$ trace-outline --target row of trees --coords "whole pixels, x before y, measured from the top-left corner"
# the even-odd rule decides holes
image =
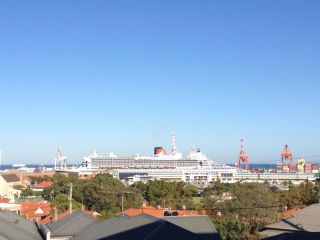
[[[68,196],[70,192],[70,185],[72,182],[73,190],[73,208],[80,208],[82,204],[86,209],[93,210],[101,213],[104,218],[105,218],[121,210],[121,194],[128,191],[126,187],[118,180],[107,174],[99,174],[96,178],[88,180],[83,180],[76,177],[69,177],[59,174],[55,174],[53,177],[54,184],[43,190],[43,198],[52,202],[58,210],[60,212],[67,210],[69,206]],[[127,206],[137,207],[142,199],[137,192],[133,192],[125,196],[124,201],[124,205]]]
[[[193,198],[198,192],[197,188],[191,185],[186,184],[182,182],[169,182],[156,180],[154,181],[150,181],[146,183],[139,182],[133,185],[129,188],[137,192],[140,192],[142,196],[150,205],[155,206],[168,207],[166,208],[179,209],[184,208],[193,209],[194,207]]]
[[[153,206],[158,206],[176,209],[180,209],[184,207],[189,208],[193,208],[193,196],[197,193],[197,189],[194,187],[181,182],[175,183],[155,180],[144,184],[145,183],[140,182],[129,187],[126,186],[120,181],[107,174],[99,174],[96,178],[88,180],[83,180],[76,177],[69,177],[59,174],[55,174],[53,177],[54,184],[43,191],[43,198],[52,202],[60,212],[67,210],[69,206],[68,195],[70,191],[70,182],[73,186],[73,208],[79,208],[83,205],[90,210],[94,210],[101,213],[104,219],[116,213],[121,211],[122,207],[127,208],[131,207],[135,208],[139,208],[144,200]],[[123,198],[123,207],[122,204],[122,196]]]

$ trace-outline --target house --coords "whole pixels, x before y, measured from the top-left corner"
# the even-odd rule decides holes
[[[21,193],[21,190],[25,188],[21,183],[20,180],[16,174],[1,174],[0,177],[0,197],[6,197],[11,199],[15,197],[19,197]]]
[[[6,198],[0,198],[0,203],[9,203],[10,201],[10,199]]]
[[[27,202],[21,202],[21,209],[20,214],[28,219],[36,221],[39,221],[45,218],[51,214],[52,208],[50,203],[46,202],[31,202],[25,201]]]
[[[207,216],[171,216],[158,218],[145,214],[141,214],[133,217],[125,216],[120,216],[101,221],[98,221],[93,217],[81,211],[76,211],[60,220],[44,224],[32,221],[13,213],[6,211],[0,211],[0,239],[9,240],[66,240],[70,239],[77,240],[88,239],[92,240],[99,239],[136,239],[134,240],[147,239],[153,240],[164,239],[169,240],[178,239],[191,240],[195,239],[204,240],[210,240],[219,239],[219,236],[214,226]]]
[[[52,181],[44,181],[40,183],[39,183],[32,187],[32,190],[37,192],[41,192],[42,191],[46,188],[51,186],[53,183]]]
[[[205,213],[204,211],[192,210],[171,210],[159,208],[157,208],[150,206],[143,205],[141,208],[130,208],[123,211],[118,214],[120,215],[135,216],[144,213],[154,217],[162,217],[166,215],[170,215],[170,213],[174,213],[171,215],[187,216],[204,215]]]
[[[87,214],[80,210],[72,213],[60,220],[52,222],[46,225],[42,224],[40,226],[42,227],[41,230],[43,234],[47,236],[50,235],[50,239],[55,240],[53,239],[65,240],[69,239],[75,236],[85,229],[90,225],[97,221],[95,218]]]
[[[4,202],[0,202],[0,209],[1,211],[5,211],[16,212],[14,213],[19,214],[21,210],[21,204],[15,203]]]
[[[153,240],[160,239],[173,240],[180,239],[189,240],[194,239],[205,240],[209,239],[213,240],[219,238],[217,231],[207,216],[174,216],[158,218],[145,214],[140,214],[134,217],[124,216],[120,216],[109,219],[103,221],[99,221],[94,223],[74,237],[72,240],[84,240],[89,239],[94,240],[103,239],[107,240],[128,239],[142,240],[143,239]]]
[[[51,222],[61,220],[66,217],[70,215],[71,214],[69,210],[67,210],[64,212],[59,214],[56,212],[54,212],[58,210],[56,209],[52,209],[54,210],[50,212],[52,213],[45,218],[39,221],[41,223],[45,224],[49,224]],[[81,210],[85,213],[96,218],[98,216],[100,216],[100,214],[94,211],[85,210]]]
[[[40,234],[36,223],[28,220],[14,213],[6,211],[0,211],[0,239],[9,240],[42,240],[42,238]]]
[[[272,239],[276,240],[285,239],[320,239],[320,202],[309,206],[299,211],[294,212],[290,215],[275,223],[269,225],[265,227],[264,231],[260,232],[265,236],[265,239]]]

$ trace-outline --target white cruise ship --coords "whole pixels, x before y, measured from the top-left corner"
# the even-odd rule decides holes
[[[119,157],[112,153],[107,156],[98,155],[96,151],[90,156],[84,157],[82,165],[83,168],[94,169],[103,169],[111,173],[116,177],[122,180],[139,179],[162,179],[175,181],[196,182],[194,181],[205,182],[209,182],[220,179],[225,182],[232,182],[237,170],[235,167],[228,166],[224,164],[220,164],[209,159],[197,148],[193,147],[190,153],[185,158],[176,150],[175,135],[172,135],[172,147],[171,154],[167,154],[165,149],[161,147],[154,147],[154,156],[140,156],[138,155],[130,157]]]

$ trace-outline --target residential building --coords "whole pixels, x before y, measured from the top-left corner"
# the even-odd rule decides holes
[[[46,188],[51,186],[53,183],[52,181],[43,181],[45,182],[41,182],[32,187],[32,190],[37,192],[41,192],[42,191]]]
[[[14,213],[7,211],[0,211],[0,239],[3,240],[42,240],[42,238],[40,234],[36,223],[29,220]]]
[[[39,221],[41,223],[45,224],[49,224],[51,222],[62,220],[64,218],[70,215],[71,214],[69,210],[66,210],[65,212],[58,214],[57,209],[54,208],[50,215],[49,215],[45,218],[44,219]],[[96,218],[96,217],[100,215],[100,214],[94,211],[85,210],[81,210],[86,214],[87,214]]]
[[[21,184],[20,180],[17,175],[12,173],[13,174],[1,174],[0,177],[0,197],[6,197],[11,199],[15,197],[19,197],[21,193],[22,189],[26,188],[22,185]]]
[[[160,208],[157,208],[150,206],[143,205],[141,208],[130,208],[123,211],[119,213],[119,215],[136,216],[140,214],[147,214],[154,217],[162,217],[169,213],[173,213],[173,215],[184,216],[190,216],[205,215],[205,212],[201,210],[202,211],[194,210],[172,210]]]
[[[97,221],[95,218],[87,214],[80,210],[76,211],[60,220],[52,222],[46,225],[46,229],[45,227],[43,232],[50,235],[50,239],[54,240],[57,239],[62,240],[66,240],[71,238],[75,236],[85,229],[90,225]],[[45,224],[41,224],[42,226]]]
[[[99,221],[89,226],[72,239],[75,240],[85,240],[89,239],[94,240],[102,239],[109,240],[131,239],[140,240],[144,239],[153,240],[159,239],[174,240],[178,239],[191,240],[197,239],[202,240],[211,240],[220,239],[217,231],[207,216],[175,216],[156,218],[146,214],[141,214],[133,217],[120,216],[102,221]]]
[[[47,202],[31,202],[27,201],[25,202],[21,202],[21,210],[20,214],[28,219],[36,221],[40,221],[44,219],[51,214],[52,208],[51,204]]]

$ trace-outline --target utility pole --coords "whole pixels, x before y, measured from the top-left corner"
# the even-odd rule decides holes
[[[121,210],[122,216],[124,216],[124,212],[123,214],[124,208],[124,195],[127,194],[136,194],[135,192],[127,191],[123,191],[121,192],[106,192],[108,193],[112,193],[117,195],[121,194]]]
[[[72,214],[72,197],[73,185],[71,182],[69,185],[70,189],[69,194],[69,213]]]
[[[121,207],[122,213],[123,215],[124,207],[124,192],[122,192],[121,197]]]
[[[135,192],[124,191],[119,193],[121,194],[121,208],[122,216],[124,216],[124,212],[123,214],[124,208],[124,194],[131,194]]]

